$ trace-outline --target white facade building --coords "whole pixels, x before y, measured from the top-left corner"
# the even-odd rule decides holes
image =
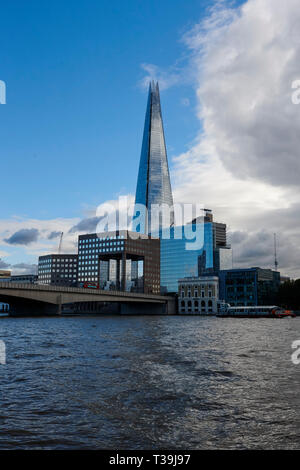
[[[219,282],[218,277],[212,276],[185,278],[178,281],[179,290],[178,293],[178,314],[184,314],[213,315],[217,313],[218,310],[217,305],[219,298]]]

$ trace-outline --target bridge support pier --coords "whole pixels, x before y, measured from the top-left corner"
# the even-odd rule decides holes
[[[57,314],[60,315],[62,314],[62,297],[60,294],[57,298],[58,303]]]
[[[9,306],[10,304],[9,312],[11,316],[54,316],[58,314],[57,309],[58,306],[54,304],[49,304],[44,302],[30,301],[22,299],[23,300],[19,300],[15,299],[17,300],[10,301]]]
[[[156,304],[134,303],[130,302],[132,303],[121,303],[119,313],[122,315],[164,315],[168,314],[168,308],[167,303],[163,304]]]

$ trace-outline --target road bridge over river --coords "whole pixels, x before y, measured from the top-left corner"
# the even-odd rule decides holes
[[[110,291],[97,289],[62,287],[48,285],[30,284],[25,284],[10,282],[0,282],[0,302],[6,303],[10,305],[10,313],[17,315],[59,315],[65,312],[82,313],[108,313],[133,314],[176,314],[176,302],[175,297],[118,291]]]

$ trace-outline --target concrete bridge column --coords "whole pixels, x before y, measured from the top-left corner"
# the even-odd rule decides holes
[[[121,303],[120,306],[120,314],[123,315],[161,315],[165,314],[166,306],[166,304],[146,303],[135,303],[131,302],[131,303],[127,302],[129,303]]]
[[[51,304],[43,302],[35,301],[24,299],[13,299],[10,303],[10,315],[15,316],[53,316],[57,315],[57,310],[58,306],[54,304]]]
[[[62,296],[60,295],[58,295],[57,300],[58,306],[57,310],[57,314],[60,315],[62,314]]]

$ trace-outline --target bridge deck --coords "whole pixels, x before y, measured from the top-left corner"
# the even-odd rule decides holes
[[[64,294],[80,294],[86,296],[90,295],[95,296],[103,297],[104,296],[107,298],[111,297],[112,300],[116,297],[124,299],[124,301],[134,299],[143,301],[149,301],[166,302],[172,299],[172,297],[159,295],[139,293],[126,292],[122,291],[112,291],[99,289],[70,287],[64,287],[48,285],[34,284],[25,283],[7,282],[0,282],[0,293],[5,290],[7,293],[7,290],[20,291],[32,291],[49,293]]]

